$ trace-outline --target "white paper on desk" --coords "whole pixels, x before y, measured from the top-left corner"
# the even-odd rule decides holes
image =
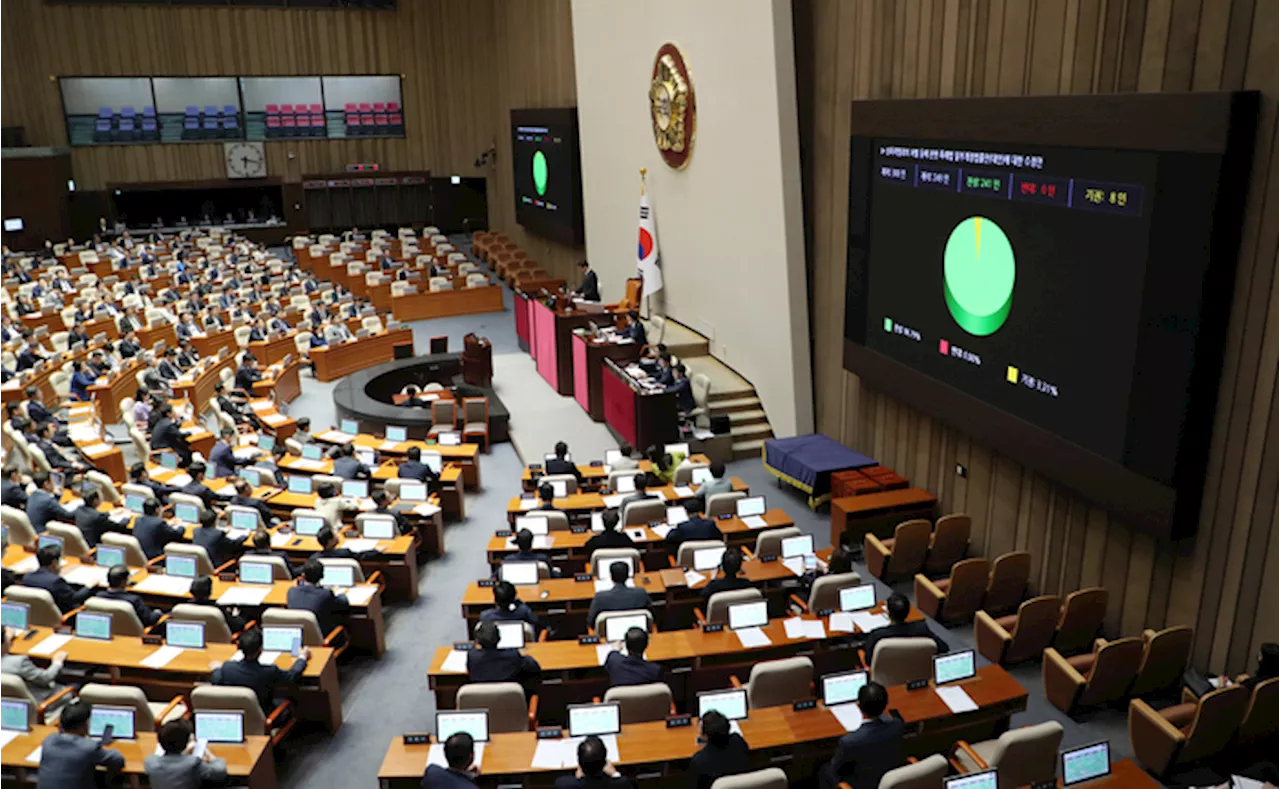
[[[26,762],[33,764],[40,764],[42,753],[42,746],[39,746],[29,754],[25,759]]]
[[[263,651],[260,655],[258,662],[262,665],[274,665],[283,653],[279,651]],[[243,653],[238,650],[232,656],[230,660],[234,662],[244,659]]]
[[[367,605],[373,595],[377,590],[377,585],[362,585],[347,589],[346,595],[350,604],[358,606]]]
[[[396,449],[400,446],[400,442],[385,440],[377,447],[381,451],[391,451]]]
[[[182,487],[190,483],[192,479],[187,473],[177,473],[163,483],[173,487]]]
[[[529,766],[534,769],[555,770],[564,769],[564,746],[565,740],[538,740]],[[576,763],[576,752],[573,757]]]
[[[618,650],[613,644],[607,643],[603,643],[596,646],[596,650],[598,665],[603,666],[608,658],[609,654]]]
[[[273,587],[269,586],[232,586],[224,591],[217,600],[217,604],[226,606],[237,605],[254,606],[261,605]]]
[[[962,687],[954,686],[936,687],[936,693],[952,712],[957,714],[977,710],[978,706],[968,695]]]
[[[768,646],[772,643],[767,634],[759,627],[750,627],[734,631],[738,638],[741,644],[745,648],[752,648]]]
[[[81,450],[85,455],[95,455],[111,451],[114,447],[113,445],[101,442],[82,447]]]
[[[672,526],[676,526],[690,519],[689,518],[686,508],[682,506],[677,505],[666,508],[666,522]]]
[[[660,490],[652,490],[647,492],[659,500],[665,502],[667,498],[664,492]]]
[[[1231,778],[1230,789],[1263,789],[1265,784],[1260,780],[1234,775]]]
[[[29,650],[28,654],[34,656],[46,657],[52,655],[72,640],[73,635],[57,634],[53,634],[48,636]]]
[[[372,539],[346,539],[341,544],[341,546],[357,553],[378,549],[380,541]]]
[[[637,527],[635,528],[628,528],[623,531],[634,541],[646,541],[646,532],[644,527]]]
[[[215,495],[229,497],[235,495],[236,491],[233,484],[226,484],[219,487],[208,486]]]
[[[288,421],[288,417],[278,414],[269,414],[262,417],[262,420],[268,424],[273,426],[282,424]]]
[[[349,443],[354,440],[354,436],[334,430],[330,430],[318,435],[317,437],[330,442],[337,443]]]
[[[519,509],[522,511],[527,511],[535,508],[540,504],[537,498],[522,498],[519,502]]]
[[[784,621],[784,630],[788,639],[798,639],[806,637],[805,620],[801,619],[797,617],[789,618]]]
[[[890,618],[885,614],[877,614],[864,611],[851,612],[851,617],[853,622],[858,628],[864,632],[869,632],[877,628],[890,625]]]
[[[756,515],[751,515],[741,519],[744,524],[745,525],[753,529],[766,528],[768,525],[762,516]]]
[[[449,673],[467,673],[467,652],[458,650],[451,650],[449,654],[442,663],[441,667],[441,671]]]
[[[68,512],[73,513],[83,506],[84,506],[84,501],[80,498],[76,498],[69,501],[65,504],[63,506]]]
[[[545,550],[550,548],[553,543],[554,538],[549,535],[533,535],[532,548],[536,550]],[[516,550],[517,548],[514,538],[507,538],[506,545],[507,550]]]
[[[590,516],[591,526],[591,532],[596,533],[603,532],[604,529],[603,524],[603,513],[599,512],[592,512]]]
[[[691,570],[687,570],[684,575],[684,579],[687,586],[693,586],[706,580],[706,576],[697,571]]]
[[[852,613],[848,612],[835,612],[830,615],[828,623],[828,628],[832,633],[841,632],[846,632],[851,633],[855,631],[855,627]]]
[[[78,584],[88,587],[105,585],[108,568],[82,564],[60,574],[62,578],[70,583]]]
[[[233,452],[233,456],[241,460],[251,460],[257,457],[259,453],[256,447],[247,447],[234,450]]]
[[[791,558],[782,559],[780,563],[795,575],[800,577],[804,572],[804,557],[789,557]]]
[[[630,494],[613,494],[611,495],[603,496],[602,498],[604,506],[608,509],[614,509],[620,507],[624,498]]]
[[[37,570],[39,566],[37,557],[34,555],[30,555],[8,566],[14,572],[21,575]]]
[[[272,407],[272,403],[268,400],[254,400],[249,403],[252,410],[256,412],[270,410]]]
[[[0,730],[0,749],[6,746],[18,736],[20,732],[8,730]]]
[[[412,512],[423,517],[432,517],[441,511],[441,507],[425,502],[419,504],[412,509]]]
[[[445,756],[443,743],[435,743],[430,746],[428,754],[427,764],[430,765],[434,764],[447,770],[448,766]],[[473,764],[478,769],[482,763],[486,743],[480,742],[478,743],[473,743]]]
[[[192,579],[183,577],[162,575],[151,575],[134,585],[134,592],[163,594],[176,596],[189,594]]]
[[[804,620],[804,637],[811,639],[821,640],[826,638],[826,632],[822,620]]]
[[[182,647],[167,646],[163,646],[150,654],[145,658],[140,661],[140,665],[153,669],[159,669],[165,666],[184,651]]]
[[[276,548],[282,547],[286,545],[294,538],[294,534],[288,534],[277,532],[272,532],[270,536],[270,543],[271,547]]]
[[[673,490],[675,497],[679,499],[693,498],[696,494],[692,487],[686,486],[676,486]]]
[[[669,525],[656,525],[648,528],[661,540],[665,540],[668,535],[674,527]]]
[[[852,702],[832,706],[827,708],[832,714],[841,724],[847,732],[852,732],[859,728],[865,720],[857,704]]]
[[[290,464],[292,467],[316,471],[324,469],[326,463],[321,460],[314,460],[306,458],[293,459]]]

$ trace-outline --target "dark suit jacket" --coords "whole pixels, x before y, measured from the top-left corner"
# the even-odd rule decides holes
[[[133,535],[139,542],[148,560],[163,555],[166,545],[172,542],[182,542],[185,536],[185,531],[182,527],[171,526],[159,516],[152,516],[142,515],[135,517],[133,525]]]
[[[750,588],[752,585],[749,580],[742,576],[738,576],[733,578],[726,578],[722,577],[714,579],[704,587],[701,593],[703,599],[708,599],[714,594],[720,592]]]
[[[370,470],[355,457],[341,457],[333,460],[333,475],[348,479],[368,479],[370,476]]]
[[[47,407],[41,403],[29,402],[27,408],[28,415],[34,422],[41,423],[48,421],[60,422]]]
[[[273,707],[271,695],[274,688],[296,682],[306,668],[306,662],[299,657],[287,672],[273,665],[265,665],[245,659],[225,663],[212,673],[212,681],[214,685],[247,687],[254,691],[265,714],[269,714]]]
[[[644,345],[646,342],[646,334],[643,325],[637,322],[624,328],[621,332],[621,337],[633,339],[637,345]]]
[[[691,757],[688,770],[688,785],[690,789],[709,789],[716,779],[724,776],[741,774],[750,771],[749,747],[740,734],[730,733],[727,743],[720,747],[713,746],[709,743]]]
[[[695,515],[671,530],[665,539],[666,544],[671,547],[676,548],[685,541],[698,540],[723,540],[723,536],[714,521],[705,518],[699,515]]]
[[[572,475],[581,483],[582,476],[575,463],[558,458],[553,458],[545,462],[545,474],[565,474]]]
[[[678,412],[685,413],[693,410],[696,406],[692,392],[690,380],[687,378],[683,378],[665,387],[666,391],[674,393]]]
[[[99,512],[88,506],[81,506],[74,512],[74,523],[81,531],[90,548],[98,545],[103,534],[110,532],[127,533],[128,529],[125,525],[112,521],[105,513]]]
[[[606,657],[605,668],[611,687],[647,684],[662,681],[662,669],[660,664],[647,661],[640,657],[634,656],[620,652],[612,652]]]
[[[898,625],[892,624],[875,629],[868,633],[864,648],[868,662],[873,659],[875,647],[881,639],[899,637],[923,637],[932,638],[937,646],[937,652],[942,653],[948,652],[949,648],[946,642],[931,632],[925,620]]]
[[[839,738],[833,760],[823,767],[823,784],[834,787],[836,781],[844,781],[855,787],[876,787],[885,773],[901,764],[902,760],[900,752],[905,726],[902,721],[887,715],[866,721],[858,729]]]
[[[96,595],[105,599],[118,600],[128,603],[133,609],[144,626],[149,627],[155,624],[161,616],[160,612],[147,606],[139,595],[123,590],[104,589]]]
[[[192,534],[192,542],[205,548],[211,561],[215,568],[241,555],[244,550],[243,544],[229,538],[221,531],[215,527],[197,527]]]
[[[167,448],[175,452],[179,457],[183,467],[190,465],[192,458],[192,450],[186,438],[181,432],[177,423],[167,418],[162,418],[155,424],[150,437],[150,444],[153,449]]]
[[[96,592],[96,588],[76,588],[55,573],[45,568],[40,568],[25,575],[22,581],[22,585],[46,590],[52,595],[60,610],[65,613],[77,607]]]
[[[514,609],[510,611],[501,610],[496,607],[481,611],[480,621],[495,621],[499,622],[512,621],[528,622],[534,629],[534,633],[538,632],[541,626],[536,616],[530,607],[525,602],[517,602]]]
[[[398,466],[397,476],[401,478],[416,479],[424,482],[437,480],[438,476],[430,467],[423,463],[415,461],[405,461]]]
[[[598,548],[613,548],[617,547],[626,548],[634,547],[634,541],[619,529],[610,530],[606,530],[592,536],[585,545],[585,552],[589,555]]]
[[[54,495],[43,490],[37,490],[29,495],[26,507],[26,513],[35,531],[39,533],[44,531],[47,522],[53,520],[68,523],[75,523],[74,515],[61,506],[58,500]]]
[[[467,663],[469,682],[519,682],[524,684],[536,681],[540,675],[540,666],[535,659],[514,649],[492,649],[476,648],[467,652]]]
[[[27,505],[28,497],[23,485],[19,483],[14,483],[7,479],[0,481],[0,503],[25,511]]]
[[[315,615],[322,633],[327,635],[349,614],[349,603],[345,595],[336,594],[330,589],[305,583],[288,589],[286,606],[290,609],[311,611]]]
[[[651,601],[647,591],[639,587],[628,587],[616,583],[612,588],[598,592],[594,597],[591,603],[588,615],[588,625],[594,626],[597,615],[602,612],[638,609],[647,609],[651,607]]]
[[[274,516],[272,512],[265,502],[259,499],[250,498],[237,494],[231,497],[230,503],[234,505],[252,508],[256,510],[262,519],[264,524],[270,524]]]
[[[474,777],[470,774],[456,771],[435,765],[428,765],[424,773],[421,784],[422,789],[465,789],[476,786]]]
[[[206,509],[212,509],[216,498],[211,489],[206,486],[203,482],[194,480],[185,485],[180,489],[182,493],[198,497],[203,503]]]
[[[592,301],[600,301],[597,273],[589,269],[585,275],[581,285],[576,292],[584,299]]]
[[[212,467],[212,477],[217,478],[235,476],[237,467],[248,464],[236,458],[231,447],[222,440],[218,440],[211,450],[208,459]]]
[[[118,751],[103,747],[98,739],[55,731],[43,740],[36,789],[94,789],[97,785],[96,767],[103,766],[111,776],[125,767],[125,757]]]
[[[248,393],[252,392],[253,383],[261,379],[261,374],[249,367],[245,366],[241,366],[237,371],[234,379],[235,387],[243,390]]]

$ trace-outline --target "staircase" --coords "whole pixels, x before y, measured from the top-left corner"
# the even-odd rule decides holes
[[[690,375],[705,374],[712,381],[708,404],[711,415],[723,415],[729,417],[734,460],[760,457],[764,440],[774,436],[762,405],[751,383],[710,355],[707,339],[675,321],[667,319],[662,337],[670,352],[687,366]],[[651,328],[648,335],[652,342],[658,335]]]

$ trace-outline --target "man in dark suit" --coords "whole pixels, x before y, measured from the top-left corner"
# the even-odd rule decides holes
[[[42,743],[36,789],[92,789],[99,785],[98,767],[104,768],[106,785],[114,785],[115,776],[125,767],[125,758],[119,751],[104,747],[98,738],[89,737],[89,723],[92,713],[92,706],[89,702],[77,700],[63,709],[59,721],[59,731],[46,737]]]
[[[321,546],[321,550],[312,555],[308,560],[327,558],[354,559],[358,561],[366,561],[376,559],[382,555],[376,550],[363,551],[359,553],[354,552],[347,548],[339,546],[339,537],[332,527],[326,524],[317,532],[316,537]]]
[[[370,469],[366,466],[355,456],[354,448],[350,443],[339,447],[333,463],[333,474],[344,479],[369,479],[371,475]]]
[[[320,585],[324,572],[324,567],[318,559],[312,558],[305,563],[294,587],[289,589],[287,595],[287,605],[288,609],[311,611],[315,616],[322,633],[328,634],[337,626],[344,623],[350,611],[350,605],[346,596],[335,592]]]
[[[257,529],[252,536],[252,547],[243,554],[242,559],[246,556],[272,556],[284,559],[286,564],[289,568],[291,577],[296,577],[298,573],[289,563],[288,556],[285,552],[276,550],[271,547],[271,534],[264,529]]]
[[[218,609],[231,632],[235,634],[243,630],[246,624],[246,618],[237,606],[220,606],[212,596],[213,587],[211,576],[201,575],[192,580],[190,585],[191,603],[197,605],[203,605]]]
[[[536,561],[551,564],[547,554],[533,551],[534,534],[529,530],[521,528],[514,538],[517,549],[515,554],[509,554],[503,558],[503,562],[512,561]]]
[[[192,346],[190,340],[179,340],[179,347],[176,359],[178,366],[184,370],[192,368],[199,362],[200,358],[199,352]]]
[[[83,505],[76,509],[74,513],[74,524],[80,529],[87,544],[92,548],[97,546],[100,542],[103,534],[109,532],[128,533],[127,523],[118,523],[114,521],[105,513],[98,511],[97,507],[101,501],[101,494],[97,487],[90,484],[86,484],[82,493]]]
[[[662,669],[660,664],[644,660],[644,653],[649,641],[647,632],[640,627],[631,627],[627,632],[625,638],[625,653],[614,651],[606,657],[605,668],[611,687],[648,684],[662,681]]]
[[[578,768],[574,775],[557,777],[554,789],[621,789],[631,785],[608,760],[606,746],[599,736],[591,735],[582,740],[577,747],[577,756]]]
[[[202,462],[194,462],[189,467],[187,471],[192,480],[180,489],[182,493],[198,497],[203,503],[206,510],[212,510],[215,500],[215,494],[204,484],[206,465]]]
[[[145,499],[143,505],[143,513],[135,517],[132,532],[140,544],[148,561],[164,554],[166,545],[172,542],[182,542],[185,536],[185,530],[179,526],[171,526],[163,519],[158,516],[160,502],[156,499]]]
[[[122,359],[130,359],[137,355],[141,349],[141,345],[138,341],[136,331],[131,331],[124,334],[123,338],[117,343],[116,350]]]
[[[214,478],[234,477],[239,467],[251,465],[252,461],[239,459],[235,456],[233,447],[235,442],[236,430],[224,426],[219,432],[219,439],[210,450],[209,461],[212,465]]]
[[[233,483],[235,492],[230,501],[232,505],[251,508],[257,511],[264,525],[270,525],[278,519],[263,500],[253,497],[253,489],[249,482],[243,479],[238,479]]]
[[[688,770],[690,789],[709,789],[718,778],[729,775],[736,775],[750,771],[749,747],[740,734],[732,732],[728,719],[717,710],[711,710],[701,717],[702,734],[707,744],[691,757]]]
[[[406,459],[398,468],[397,474],[398,478],[415,479],[423,482],[434,483],[438,481],[438,475],[428,466],[421,462],[421,451],[419,447],[413,446],[407,450]]]
[[[96,592],[95,588],[74,586],[59,576],[58,570],[62,556],[62,549],[57,545],[45,545],[37,550],[38,569],[28,573],[23,577],[21,585],[45,590],[49,592],[62,612],[66,613],[78,607]]]
[[[684,542],[694,540],[724,540],[723,536],[715,522],[702,516],[704,504],[701,499],[695,497],[686,501],[684,506],[689,519],[674,527],[666,536],[665,543],[672,549],[673,555],[677,554],[680,545]]]
[[[152,449],[169,449],[179,456],[179,466],[188,467],[192,464],[192,449],[174,417],[171,405],[165,403],[157,409],[158,417],[150,435],[150,442]]]
[[[27,416],[37,424],[48,422],[53,422],[59,425],[64,425],[65,421],[58,418],[43,402],[43,394],[39,387],[33,386],[27,386],[25,392],[27,403]]]
[[[58,497],[54,494],[51,475],[47,472],[38,472],[31,477],[36,489],[29,494],[26,507],[26,513],[33,528],[37,533],[44,533],[48,521],[57,521],[74,524],[74,515],[61,506]]]
[[[481,612],[480,621],[518,621],[528,623],[536,634],[541,628],[541,624],[530,607],[518,598],[515,586],[507,581],[500,581],[493,586],[494,607]]]
[[[588,625],[594,627],[598,614],[604,611],[651,609],[651,601],[647,592],[639,587],[627,586],[626,582],[631,574],[627,561],[613,561],[609,567],[609,573],[613,586],[597,593],[593,598],[588,612]]]
[[[144,627],[151,627],[159,621],[161,613],[145,604],[139,595],[126,591],[130,575],[128,567],[124,565],[116,565],[108,571],[107,580],[109,588],[98,593],[97,596],[104,599],[118,600],[128,603],[134,610]]]
[[[53,421],[34,425],[34,437],[27,439],[39,449],[52,467],[60,471],[76,473],[86,470],[87,466],[78,460],[69,456],[59,447],[53,441],[57,426]]]
[[[224,532],[217,528],[217,517],[211,509],[207,509],[201,514],[200,526],[192,531],[192,542],[205,548],[211,562],[215,568],[220,566],[240,556],[245,550],[242,542],[228,538]]]
[[[479,770],[474,767],[474,741],[471,735],[465,732],[456,732],[446,739],[443,750],[448,768],[433,764],[427,766],[421,782],[422,789],[467,789],[476,785],[475,777]]]
[[[246,353],[242,360],[242,364],[238,369],[235,375],[235,387],[242,390],[247,394],[252,394],[253,384],[262,379],[262,375],[257,369],[257,361],[253,354]]]
[[[626,324],[620,333],[623,338],[632,340],[637,346],[643,346],[646,342],[646,335],[645,330],[639,319],[639,312],[632,310],[628,312]]]
[[[172,381],[177,379],[181,376],[182,372],[177,362],[177,356],[176,349],[169,348],[164,351],[164,354],[157,364],[157,371],[160,377],[168,381]]]
[[[395,518],[397,534],[410,534],[413,530],[413,525],[402,513],[392,510],[388,505],[388,496],[384,489],[378,488],[369,492],[375,507],[373,513],[385,515]]]
[[[556,444],[554,448],[555,457],[547,460],[545,464],[545,474],[550,475],[557,474],[573,475],[580,485],[583,478],[575,463],[565,458],[568,453],[567,443],[561,441]]]
[[[145,463],[137,462],[130,469],[130,479],[132,484],[139,485],[150,489],[161,504],[167,503],[168,495],[178,490],[150,479]]]
[[[250,688],[255,693],[263,710],[273,710],[272,692],[276,687],[295,683],[305,670],[311,653],[309,647],[302,647],[300,654],[288,671],[281,670],[273,664],[264,665],[259,662],[263,644],[263,636],[260,628],[255,627],[241,634],[238,645],[243,656],[241,660],[213,664],[212,683],[219,686],[237,686]]]
[[[473,682],[519,682],[524,686],[527,694],[535,687],[540,676],[540,666],[535,659],[515,649],[498,649],[498,643],[500,639],[497,623],[490,621],[482,621],[475,627],[474,638],[480,648],[467,651],[468,681]]]
[[[877,628],[868,633],[864,648],[868,664],[873,660],[875,648],[880,641],[886,638],[922,637],[932,639],[935,643],[939,654],[949,651],[947,643],[930,630],[926,620],[907,622],[907,618],[910,612],[910,605],[906,596],[900,593],[894,593],[887,599],[886,608],[891,624]]]
[[[672,383],[665,387],[664,391],[675,394],[677,410],[678,414],[687,414],[696,408],[696,403],[694,399],[690,381],[687,377],[687,367],[682,363],[672,368],[673,378]]]
[[[634,543],[628,535],[618,529],[620,517],[618,510],[611,509],[603,512],[601,516],[603,531],[591,537],[585,545],[585,551],[588,556],[598,548],[628,548],[635,547]]]
[[[749,580],[740,576],[742,560],[742,555],[735,547],[725,551],[721,560],[721,566],[722,576],[714,579],[704,587],[701,593],[704,600],[708,599],[714,594],[724,591],[729,591],[748,588],[752,586]]]
[[[0,503],[24,511],[26,510],[28,498],[26,491],[21,479],[21,470],[15,465],[6,465],[3,470],[3,478],[0,482]]]
[[[591,269],[588,260],[583,260],[578,264],[583,273],[582,283],[574,293],[585,300],[599,302],[600,298],[597,274]]]
[[[834,789],[842,781],[854,787],[876,787],[885,773],[901,764],[901,742],[906,728],[902,720],[884,714],[888,704],[888,693],[882,685],[872,680],[860,689],[857,702],[864,718],[863,724],[857,729],[841,737],[838,741],[835,754],[830,762],[818,769],[820,789]]]

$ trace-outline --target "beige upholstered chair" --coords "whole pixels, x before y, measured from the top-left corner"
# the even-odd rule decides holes
[[[783,527],[785,528],[767,529],[759,532],[756,539],[755,550],[756,557],[769,556],[779,556],[781,552],[782,541],[788,538],[802,536],[802,531],[796,527]]]
[[[570,527],[569,521],[566,513],[558,510],[534,510],[523,513],[524,517],[531,517],[542,518],[546,520],[548,531],[568,531]]]
[[[130,534],[125,534],[113,532],[107,532],[102,535],[100,545],[121,548],[124,552],[125,565],[134,568],[146,567],[148,562],[147,558],[138,540]]]
[[[932,638],[918,637],[910,638],[886,638],[877,642],[874,654],[870,656],[870,675],[871,679],[887,687],[930,678],[933,674],[933,659],[938,648]]]
[[[646,631],[651,632],[655,629],[653,613],[647,609],[628,609],[630,610],[603,611],[598,614],[592,630],[603,638],[608,638],[609,627],[608,622],[613,619],[622,619],[637,616],[643,616],[646,620]]]
[[[1003,554],[992,563],[992,569],[982,609],[995,616],[1001,616],[1014,612],[1024,598],[1031,570],[1031,556],[1029,552],[1017,551]]]
[[[1277,735],[1277,692],[1280,687],[1280,678],[1273,678],[1256,684],[1251,695],[1250,702],[1236,737],[1236,744],[1244,746],[1260,744],[1264,747],[1267,741],[1274,742]]]
[[[26,547],[32,547],[37,544],[38,536],[24,511],[7,505],[0,505],[0,521],[8,530],[8,539],[11,544]]]
[[[1157,711],[1140,698],[1130,701],[1128,721],[1130,740],[1135,758],[1145,769],[1159,777],[1165,777],[1174,766],[1191,764],[1217,755],[1227,748],[1240,727],[1250,700],[1250,695],[1244,686],[1235,684],[1209,692],[1196,701],[1177,705]]]
[[[951,567],[965,557],[969,545],[971,528],[971,518],[962,512],[942,516],[935,523],[927,556],[923,573],[931,578],[948,573]]]
[[[883,775],[879,784],[879,789],[943,789],[943,779],[947,776],[949,767],[947,759],[940,754],[933,754],[926,758],[891,770]]]
[[[83,558],[89,556],[92,550],[85,539],[80,529],[76,525],[58,521],[48,521],[46,525],[45,535],[60,538],[63,542],[63,556],[70,558]]]
[[[551,474],[539,478],[538,483],[540,487],[543,484],[553,484],[558,482],[564,484],[566,495],[573,495],[578,493],[578,487],[577,478],[571,474]]]
[[[752,602],[764,599],[761,589],[753,588],[717,592],[708,599],[705,616],[707,622],[714,624],[728,624],[728,610],[731,605],[746,602]]]
[[[786,773],[779,767],[770,767],[761,770],[718,778],[711,785],[711,789],[786,789],[789,785]]]
[[[860,585],[862,581],[861,576],[856,572],[851,571],[846,573],[824,575],[815,579],[812,585],[808,601],[802,601],[792,594],[791,601],[799,605],[802,610],[809,613],[815,613],[829,609],[835,610],[839,608],[839,595],[841,590]]]
[[[199,512],[202,516],[206,509],[202,499],[198,496],[180,492],[174,492],[169,494],[169,500],[171,504],[189,504],[196,507]]]
[[[996,618],[984,611],[976,611],[974,623],[975,638],[979,653],[994,663],[1010,665],[1039,657],[1045,648],[1049,646],[1055,634],[1062,600],[1054,595],[1046,595],[1027,600],[1020,605],[1017,614]]]
[[[187,543],[172,542],[165,545],[165,553],[170,554],[194,557],[196,562],[196,575],[214,575],[216,571],[209,557],[207,552],[203,546]]]
[[[959,561],[951,566],[949,578],[933,581],[923,574],[916,574],[914,583],[917,605],[926,616],[948,623],[969,620],[979,608],[985,596],[989,575],[990,565],[985,558],[976,557]]]
[[[157,731],[163,724],[184,716],[187,712],[187,707],[183,696],[179,695],[172,698],[168,703],[150,702],[142,690],[136,686],[89,683],[81,687],[78,695],[80,700],[96,705],[103,705],[132,708],[135,712],[134,728],[136,732]]]
[[[190,695],[190,707],[193,713],[204,711],[238,711],[244,714],[244,734],[248,736],[270,735],[273,747],[281,742],[296,723],[296,718],[292,717],[293,701],[283,701],[268,715],[264,713],[253,690],[245,687],[229,686],[197,685]]]
[[[662,720],[675,712],[672,694],[668,685],[662,681],[649,684],[613,687],[607,690],[603,698],[604,703],[618,703],[619,707],[621,723],[628,724]]]
[[[618,491],[618,480],[625,478],[633,478],[642,473],[636,469],[628,469],[626,470],[618,470],[610,471],[607,479],[606,486],[609,490]]]
[[[271,565],[273,569],[273,579],[277,581],[289,581],[293,579],[292,573],[287,561],[283,556],[269,555],[252,555],[249,557],[251,561]],[[242,562],[245,557],[241,557]]]
[[[730,492],[720,493],[707,497],[704,516],[713,520],[723,514],[732,514],[736,512],[736,501],[746,497],[746,491],[732,491]]]
[[[801,656],[758,662],[753,665],[746,686],[749,709],[789,705],[795,701],[813,696],[813,664],[810,658]]]
[[[90,597],[85,602],[85,611],[100,613],[107,613],[111,615],[111,632],[113,636],[141,637],[146,630],[132,605],[126,601],[97,597]]]
[[[333,647],[335,657],[340,655],[345,651],[347,646],[345,626],[337,626],[328,634],[322,633],[316,616],[312,611],[270,607],[263,610],[262,619],[263,626],[276,625],[302,627],[303,646],[312,647]]]
[[[431,417],[432,423],[428,431],[428,436],[433,436],[441,432],[448,432],[456,429],[457,415],[457,409],[455,401],[436,400],[431,403]]]
[[[1143,634],[1145,649],[1138,675],[1129,691],[1130,696],[1141,697],[1173,686],[1181,681],[1189,659],[1195,630],[1187,626],[1173,626],[1157,632],[1148,628]]]
[[[726,548],[725,542],[718,540],[686,540],[679,545],[674,563],[675,566],[692,568],[694,564],[694,555],[696,551],[707,549]]]
[[[674,473],[673,480],[673,484],[677,486],[686,485],[690,485],[692,482],[693,471],[696,469],[702,469],[709,468],[709,464],[703,463],[693,463],[685,462],[678,466]]]
[[[323,558],[319,560],[322,566],[329,567],[329,566],[346,568],[350,570],[355,584],[362,584],[366,583],[366,579],[364,571],[359,561],[355,559],[347,558]],[[371,577],[380,575],[376,570]]]
[[[864,539],[865,560],[870,574],[882,581],[912,576],[923,568],[932,534],[932,527],[928,520],[916,519],[902,522],[895,528],[894,537],[883,540],[868,532]]]
[[[596,548],[589,558],[591,574],[597,578],[601,577],[600,568],[602,564],[607,568],[611,562],[618,560],[629,560],[634,573],[641,571],[643,567],[639,550],[634,548]],[[603,576],[608,577],[607,571]]]
[[[1053,646],[1060,654],[1069,655],[1089,649],[1100,631],[1105,618],[1108,600],[1108,591],[1101,587],[1094,587],[1073,592],[1066,597]]]
[[[221,610],[215,606],[190,603],[179,603],[174,606],[170,613],[171,621],[180,621],[199,622],[204,624],[205,643],[232,643],[233,635]]]
[[[49,591],[43,589],[15,584],[8,587],[4,593],[5,601],[22,603],[28,606],[28,625],[53,628],[62,625],[63,615]]]
[[[93,483],[99,490],[104,501],[114,504],[120,502],[121,498],[111,478],[107,475],[99,471],[93,470],[87,470],[84,475],[85,480]]]
[[[1054,648],[1050,647],[1043,652],[1042,673],[1045,692],[1050,702],[1069,715],[1081,708],[1097,706],[1123,699],[1135,678],[1144,653],[1144,641],[1139,638],[1123,638],[1108,642],[1099,639],[1093,652],[1066,658]]]
[[[527,703],[523,687],[517,682],[486,682],[465,684],[457,691],[456,706],[458,710],[488,710],[490,732],[503,733],[537,730],[537,696],[532,697]]]
[[[63,703],[71,698],[75,693],[75,687],[70,685],[62,687],[42,702],[37,701],[21,677],[16,674],[4,673],[0,675],[0,698],[21,700],[27,702],[28,716],[28,724],[50,725],[57,722]]]
[[[998,769],[998,789],[1015,789],[1040,782],[1054,780],[1059,747],[1063,734],[1063,726],[1055,721],[1047,721],[1039,724],[1026,726],[1007,731],[995,739],[979,742],[971,745],[963,740],[957,742],[951,757],[962,772],[975,772],[992,768]]]
[[[642,525],[656,521],[665,521],[666,515],[666,506],[663,501],[655,499],[644,499],[627,503],[622,510],[621,526],[626,527]]]

